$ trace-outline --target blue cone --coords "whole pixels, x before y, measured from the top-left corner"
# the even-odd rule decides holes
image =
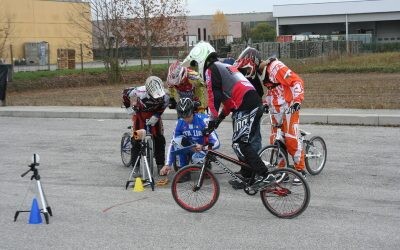
[[[40,210],[38,205],[37,200],[38,199],[34,198],[32,204],[31,210],[30,211],[29,224],[41,224],[42,222],[42,220]]]

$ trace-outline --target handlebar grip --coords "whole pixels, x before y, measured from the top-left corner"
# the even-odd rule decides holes
[[[26,173],[21,174],[21,177],[23,177],[28,174],[31,170],[32,169],[30,169],[25,172]]]

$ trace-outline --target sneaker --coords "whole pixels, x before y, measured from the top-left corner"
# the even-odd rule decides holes
[[[276,180],[278,183],[282,182],[284,183],[288,183],[290,179],[289,175],[288,175],[284,173],[283,174],[279,173],[275,175]]]
[[[245,188],[245,184],[242,182],[237,181],[236,179],[231,179],[233,180],[229,180],[228,183],[233,187],[231,188],[237,189],[241,189]]]
[[[271,183],[275,181],[276,179],[276,178],[273,174],[269,174],[266,176],[260,175],[255,178],[255,181],[252,186],[253,189],[259,189],[266,186]]]
[[[191,180],[191,176],[190,173],[188,173],[186,174],[179,179],[178,182],[179,183],[183,183]]]
[[[301,185],[302,183],[302,182],[299,178],[295,178],[293,181],[293,185]],[[306,173],[304,170],[299,172],[301,173],[301,174],[304,179],[306,179]]]

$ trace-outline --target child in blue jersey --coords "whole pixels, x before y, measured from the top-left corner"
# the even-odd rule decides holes
[[[160,175],[168,175],[172,169],[173,164],[177,157],[178,157],[177,167],[180,168],[190,163],[191,160],[194,163],[200,163],[204,159],[205,153],[202,151],[203,139],[202,131],[207,127],[208,121],[208,115],[194,112],[195,108],[195,103],[189,98],[181,98],[177,105],[177,110],[179,119],[176,126],[170,145],[168,149],[167,157],[165,166],[160,170]],[[209,142],[213,144],[213,149],[219,148],[220,144],[217,134],[214,131],[209,138]],[[173,152],[178,149],[192,145],[194,146],[189,149],[183,151],[175,155]]]

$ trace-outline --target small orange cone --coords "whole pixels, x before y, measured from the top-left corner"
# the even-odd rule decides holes
[[[144,191],[144,189],[142,181],[140,177],[136,177],[134,186],[133,191],[134,192],[140,192]]]

